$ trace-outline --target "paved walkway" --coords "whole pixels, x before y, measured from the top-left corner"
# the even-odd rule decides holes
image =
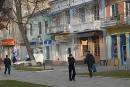
[[[49,85],[55,87],[129,87],[130,85],[130,79],[122,79],[107,77],[95,77],[91,78],[87,77],[81,77],[77,76],[75,81],[70,82],[68,79],[68,76],[67,67],[63,66],[59,67],[58,66],[53,68],[55,69],[53,70],[48,71],[32,72],[21,72],[13,70],[12,71],[10,76],[6,75],[6,77],[3,73],[3,69],[1,70],[0,71],[0,80],[16,80],[21,81],[34,83],[39,84]],[[86,70],[86,67],[78,66],[76,68],[78,72],[81,72]]]

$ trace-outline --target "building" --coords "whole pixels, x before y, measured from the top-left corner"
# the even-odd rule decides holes
[[[15,53],[16,51],[16,55],[19,61],[20,60],[25,60],[25,57],[28,55],[27,52],[25,44],[20,31],[19,30],[17,22],[17,18],[15,12],[14,13],[15,9],[15,4],[14,0],[1,0],[1,1],[0,5],[1,3],[0,7],[1,9],[5,8],[10,8],[10,10],[9,10],[11,14],[9,18],[9,22],[5,21],[4,24],[8,26],[4,27],[4,29],[2,28],[0,28],[4,30],[0,31],[1,34],[0,35],[1,41],[5,41],[3,42],[7,44],[2,45],[1,43],[1,57],[5,58],[3,57],[8,54],[11,59],[12,56],[14,51]],[[30,15],[40,11],[46,8],[47,6],[48,8],[48,1],[46,2],[37,2],[37,4],[35,7],[36,2],[34,1],[30,2],[27,0],[23,0],[22,3],[21,8],[22,6],[22,12],[23,20],[22,18],[23,24],[24,26],[28,20],[28,16],[30,16]],[[9,13],[8,11],[7,16],[4,17],[8,17]],[[4,5],[1,4],[2,2]],[[1,16],[2,14],[2,13],[0,14]],[[3,17],[2,15],[1,19]],[[3,10],[6,11],[5,9]],[[27,29],[26,31],[28,31]],[[13,43],[12,41],[13,39]],[[10,46],[9,44],[10,42]],[[12,20],[13,19],[15,20]]]
[[[0,3],[0,58],[4,58],[6,56],[4,55],[9,55],[10,59],[12,55],[11,56],[12,52],[12,48],[16,45],[16,41],[15,38],[12,37],[10,29],[11,29],[11,24],[12,20],[11,22],[10,17],[12,17],[13,13],[12,15],[12,6],[10,2],[9,4],[10,0],[6,0],[5,2],[5,0],[1,0]]]
[[[129,19],[130,13],[129,15],[130,11],[129,13],[130,5],[130,1],[128,0],[103,0],[105,3],[103,8],[106,8],[104,9],[105,13],[105,16],[103,20],[102,19],[101,27],[106,30],[106,40],[107,54],[107,58],[112,61],[110,62],[115,65],[121,65],[128,64],[130,63],[129,59],[130,61],[130,32]]]
[[[49,14],[51,18],[48,29],[48,34],[51,34],[53,38],[54,42],[52,50],[53,54],[52,53],[53,57],[54,60],[63,61],[67,61],[67,58],[68,54],[72,53],[76,59],[78,61],[82,61],[86,50],[90,50],[91,52],[95,57],[96,58],[96,62],[99,63],[101,59],[102,60],[106,60],[105,37],[104,39],[104,30],[102,30],[101,25],[101,20],[99,19],[103,18],[104,14],[101,6],[104,4],[99,0],[55,0],[50,3],[50,10]]]
[[[44,60],[51,60],[52,56],[51,58],[52,51],[51,53],[52,45],[53,40],[52,42],[51,37],[52,36],[45,34],[47,33],[48,23],[50,19],[49,20],[48,13],[48,9],[44,9],[41,11],[37,12],[34,14],[32,15],[34,16],[29,16],[27,27],[27,36],[34,54],[37,54],[42,55],[40,54],[44,55],[41,57],[44,57]]]

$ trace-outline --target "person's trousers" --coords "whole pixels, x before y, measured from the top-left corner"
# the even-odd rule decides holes
[[[5,66],[5,71],[4,73],[5,75],[8,69],[8,73],[10,76],[11,67],[9,66]]]
[[[75,70],[75,66],[69,66],[69,80],[75,80],[75,76],[76,74]]]
[[[93,76],[92,71],[92,65],[88,65],[89,76],[92,77]]]

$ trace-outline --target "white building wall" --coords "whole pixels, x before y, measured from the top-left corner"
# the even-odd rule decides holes
[[[96,29],[100,30],[100,21],[95,21],[94,16],[93,5],[94,4],[88,1],[93,1],[91,0],[57,0],[57,1],[53,3],[51,7],[50,14],[57,14],[59,15],[60,13],[60,24],[63,24],[67,21],[64,21],[68,18],[66,18],[64,13],[63,12],[63,11],[68,9],[66,9],[67,7],[70,11],[70,26],[69,24],[70,33],[74,33],[74,31],[80,32],[96,30]],[[65,46],[63,43],[59,43],[60,47],[59,45],[59,49],[62,51],[56,51],[56,50],[57,48],[58,47],[53,47],[54,50],[52,50],[56,52],[54,52],[52,53],[55,54],[56,59],[59,57],[57,56],[61,57],[61,60],[64,60],[66,56],[64,55],[67,55],[67,52],[64,51],[68,49],[66,48],[71,48],[72,53],[74,56],[74,57],[78,54],[75,54],[78,48],[80,48],[78,45],[76,48],[75,43],[71,42],[68,42],[68,44],[67,42]],[[81,19],[79,15],[79,9],[80,5],[82,8],[82,3],[85,3],[87,4],[85,4],[84,9],[85,7],[85,22],[81,22]],[[93,49],[92,51],[94,52],[94,46],[92,43],[91,47],[92,46],[91,48]],[[50,25],[54,26],[55,23],[51,22],[53,23],[49,25],[52,26]],[[55,29],[59,29],[56,26],[55,24]],[[100,14],[101,18],[103,15]],[[101,10],[103,8],[100,8],[100,12]],[[72,41],[74,38],[73,36],[73,38]],[[103,48],[102,51],[104,50]],[[66,5],[65,3],[66,1]],[[86,2],[89,2],[87,3]]]
[[[32,25],[32,29],[33,35],[30,35],[30,29],[28,29],[28,33],[29,31],[28,36],[28,37],[31,42],[33,38],[38,39],[38,35],[39,37],[40,35],[43,42],[43,47],[42,45],[43,51],[42,49],[44,58],[46,60],[50,59],[48,60],[53,60],[54,59],[52,55],[53,53],[52,54],[52,49],[55,49],[53,48],[52,48],[52,44],[48,45],[49,44],[44,44],[44,41],[47,39],[51,40],[49,39],[51,39],[49,35],[46,34],[45,29],[45,21],[48,21],[49,24],[49,19],[46,15],[42,14],[38,14],[38,15],[33,16],[35,17],[30,18],[29,24],[30,22]],[[39,27],[38,23],[41,22],[41,26],[42,34],[39,34]],[[47,48],[45,47],[49,46],[49,54],[50,58],[47,58]]]

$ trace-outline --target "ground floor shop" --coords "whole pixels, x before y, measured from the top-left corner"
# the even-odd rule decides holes
[[[5,38],[7,39],[2,39],[0,42],[1,43],[0,46],[1,44],[0,49],[0,58],[4,59],[7,54],[9,57],[9,58],[14,59],[12,58],[16,58],[17,54],[16,49],[15,47],[16,43],[15,39],[9,38]]]
[[[92,31],[88,32],[78,33],[73,34],[61,35],[55,35],[54,38],[55,38],[54,43],[52,46],[52,56],[54,61],[62,61],[67,62],[68,53],[69,54],[71,53],[79,63],[82,62],[83,64],[83,60],[85,57],[85,52],[88,50],[93,54],[96,60],[96,63],[100,63],[100,60],[106,60],[106,52],[105,41],[103,31]]]
[[[123,27],[121,28],[117,28],[107,29],[107,46],[108,52],[107,50],[108,55],[108,59],[111,59],[113,64],[115,65],[122,64],[120,65],[129,64],[130,62],[129,63],[130,57],[130,30],[127,28]]]
[[[94,56],[96,61],[96,63],[100,63],[100,60],[105,60],[106,58],[106,52],[104,40],[104,35],[102,31],[91,31],[89,32],[79,33],[77,37],[77,45],[78,43],[76,51],[76,56],[83,59],[85,56],[85,52],[89,50]]]
[[[74,58],[75,57],[74,44],[74,39],[73,35],[69,34],[59,34],[57,35],[53,35],[53,39],[52,52],[52,59],[53,63],[59,64],[60,63],[65,63],[69,60],[67,58],[69,54],[73,54]]]

